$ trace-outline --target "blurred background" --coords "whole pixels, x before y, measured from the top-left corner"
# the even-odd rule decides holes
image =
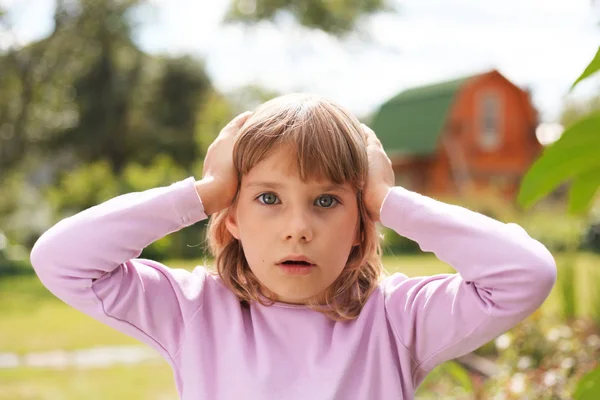
[[[536,313],[503,336],[471,354],[438,367],[418,390],[418,399],[585,399],[593,389],[600,346],[600,208],[593,189],[583,212],[568,213],[569,181],[554,186],[544,198],[525,210],[517,199],[524,177],[539,157],[579,120],[600,111],[600,81],[593,76],[570,91],[571,85],[592,60],[600,39],[600,6],[591,0],[507,0],[499,3],[470,0],[310,0],[223,0],[208,2],[187,0],[0,0],[0,399],[177,399],[171,369],[152,350],[64,305],[40,285],[29,264],[29,251],[39,235],[59,220],[119,194],[168,184],[191,175],[201,178],[203,158],[210,143],[233,116],[278,95],[298,91],[318,93],[340,103],[375,130],[393,162],[398,184],[442,200],[470,207],[505,222],[518,222],[552,251],[559,265],[559,279],[548,301]],[[197,224],[151,244],[142,255],[182,269],[211,262],[204,249],[204,223]],[[430,254],[423,254],[415,243],[383,228],[386,269],[413,276],[452,271]],[[589,157],[595,169],[589,176],[600,177],[600,167]],[[599,123],[591,129],[598,137]]]

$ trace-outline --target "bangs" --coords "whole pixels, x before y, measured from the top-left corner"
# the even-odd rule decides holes
[[[366,151],[366,140],[362,134],[359,121],[344,109],[321,98],[309,95],[288,95],[271,100],[257,109],[242,129],[234,146],[234,164],[241,177],[245,175],[256,165],[275,151],[282,150],[289,152],[289,164],[281,167],[291,172],[296,172],[302,181],[330,181],[337,184],[351,183],[357,191],[363,188],[368,169],[368,161]]]

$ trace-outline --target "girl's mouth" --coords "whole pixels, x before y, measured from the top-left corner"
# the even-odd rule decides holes
[[[305,275],[311,273],[315,265],[302,261],[285,261],[277,265],[287,274],[292,275]]]

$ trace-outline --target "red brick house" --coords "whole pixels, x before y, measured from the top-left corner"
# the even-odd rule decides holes
[[[407,90],[386,101],[374,115],[371,126],[377,134],[393,164],[398,184],[424,194],[440,196],[459,196],[473,189],[494,188],[509,198],[515,198],[522,177],[541,151],[542,147],[534,133],[538,123],[538,115],[531,102],[529,94],[512,83],[497,71],[488,72],[450,81]]]

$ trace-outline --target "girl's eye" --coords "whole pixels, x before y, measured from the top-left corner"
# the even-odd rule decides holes
[[[276,199],[277,201],[277,197],[275,194],[271,193],[264,193],[259,196],[258,199],[261,199],[262,197],[262,201],[260,201],[264,204],[271,205],[275,204]]]
[[[317,202],[321,207],[326,208],[332,208],[335,204],[339,203],[337,199],[330,195],[321,195],[317,200]]]

